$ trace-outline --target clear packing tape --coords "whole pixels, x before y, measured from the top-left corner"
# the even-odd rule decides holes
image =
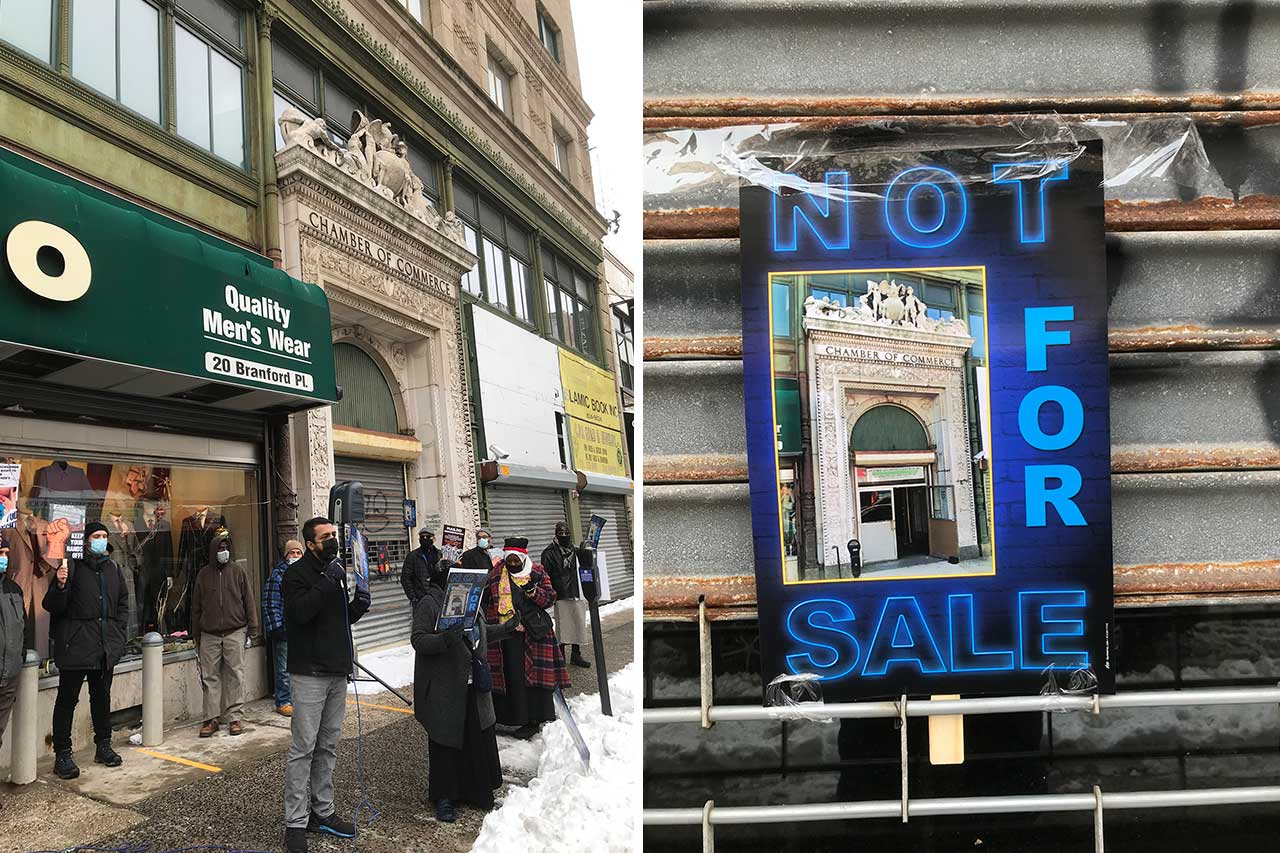
[[[842,155],[880,155],[898,171],[913,164],[913,153],[960,147],[987,147],[992,165],[1003,159],[1024,161],[1041,157],[1072,160],[1083,153],[1085,140],[1103,140],[1104,192],[1107,201],[1153,202],[1221,198],[1237,201],[1250,194],[1280,194],[1280,168],[1264,164],[1280,163],[1280,157],[1257,149],[1274,148],[1280,155],[1280,126],[1232,124],[1186,114],[1145,117],[1070,118],[1051,113],[1010,117],[991,124],[964,117],[873,120],[841,125],[837,119],[808,122],[746,125],[715,128],[651,130],[645,134],[645,209],[650,211],[737,207],[740,184],[802,188],[817,196],[841,194],[880,196],[884,184],[872,174],[847,190],[795,177],[813,163],[839,161]],[[990,182],[990,168],[983,174],[958,175],[963,182]],[[1252,152],[1248,163],[1265,165],[1245,169],[1241,164],[1241,149]]]
[[[824,700],[820,675],[813,673],[804,673],[795,675],[785,674],[777,676],[765,688],[765,706],[770,707],[780,707],[795,708],[804,719],[826,723],[834,722],[834,717],[823,712]]]

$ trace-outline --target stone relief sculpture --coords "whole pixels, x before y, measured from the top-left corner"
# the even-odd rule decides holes
[[[859,296],[853,305],[843,306],[828,297],[818,299],[811,295],[804,302],[805,316],[910,328],[943,334],[968,335],[968,330],[964,321],[957,319],[935,319],[927,316],[927,306],[915,293],[913,287],[900,284],[893,280],[868,280],[866,293]]]
[[[352,131],[344,147],[333,141],[331,130],[323,118],[311,118],[292,106],[283,111],[278,121],[285,147],[301,146],[321,157],[457,243],[465,245],[462,223],[451,210],[443,218],[423,193],[425,182],[414,172],[408,157],[408,146],[393,130],[389,122],[378,119],[371,120],[358,110],[352,114]]]

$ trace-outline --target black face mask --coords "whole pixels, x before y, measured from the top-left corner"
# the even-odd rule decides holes
[[[572,542],[572,538],[571,534],[566,534],[562,535],[559,535],[556,537],[558,542],[562,545],[567,547],[571,546]]]
[[[320,543],[321,547],[320,554],[321,559],[326,563],[330,562],[338,556],[339,547],[336,537],[324,540]]]
[[[428,538],[420,538],[420,545],[425,549],[429,548],[433,546],[433,540]]]

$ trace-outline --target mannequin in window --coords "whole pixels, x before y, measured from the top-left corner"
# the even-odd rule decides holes
[[[114,511],[105,514],[101,522],[107,526],[112,556],[122,571],[128,597],[129,610],[126,622],[126,645],[140,637],[140,604],[142,600],[138,593],[140,579],[141,557],[139,541],[132,522],[128,521],[122,513]]]
[[[165,606],[165,618],[170,632],[189,630],[189,617],[191,586],[198,572],[206,564],[209,545],[219,529],[227,527],[224,517],[212,508],[204,504],[195,506],[193,514],[183,519],[180,533],[178,562]]]
[[[141,516],[137,530],[139,553],[139,575],[138,592],[140,613],[139,618],[139,628],[144,633],[153,629],[165,634],[167,626],[161,624],[164,600],[173,566],[173,546],[171,529],[167,516],[167,506],[164,502],[142,501],[140,507]]]

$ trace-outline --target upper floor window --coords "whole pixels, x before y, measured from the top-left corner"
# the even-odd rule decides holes
[[[424,0],[398,0],[399,4],[403,7],[420,23],[427,24],[428,22],[424,16]]]
[[[55,4],[54,0],[0,0],[0,39],[46,63],[52,63],[53,51],[53,16]]]
[[[479,257],[476,266],[463,276],[462,286],[465,290],[529,324],[533,324],[532,305],[531,243],[529,232],[521,222],[461,182],[455,184],[455,208],[464,225],[464,236],[469,249]]]
[[[71,11],[71,72],[75,78],[156,123],[161,123],[161,65],[160,10],[144,0],[74,0]]]
[[[222,158],[238,164],[245,162],[245,81],[242,26],[243,15],[222,0],[180,0],[180,9],[186,13],[175,13],[175,85],[176,129],[181,136]]]
[[[593,358],[597,356],[595,324],[593,317],[595,289],[593,280],[561,257],[545,249],[542,254],[544,281],[551,332],[562,343]]]
[[[539,34],[540,39],[547,50],[557,62],[561,61],[560,36],[560,31],[540,3],[537,7],[537,15]]]
[[[557,170],[567,177],[570,173],[571,163],[571,140],[557,131],[553,133],[554,153],[554,162]]]
[[[509,116],[512,112],[511,91],[512,76],[505,68],[502,60],[490,54],[488,61],[487,73],[488,77],[488,89],[490,98],[496,106]]]
[[[629,391],[633,389],[634,369],[633,365],[634,323],[632,316],[634,304],[631,300],[617,303],[613,306],[614,326],[619,374],[623,388]]]

